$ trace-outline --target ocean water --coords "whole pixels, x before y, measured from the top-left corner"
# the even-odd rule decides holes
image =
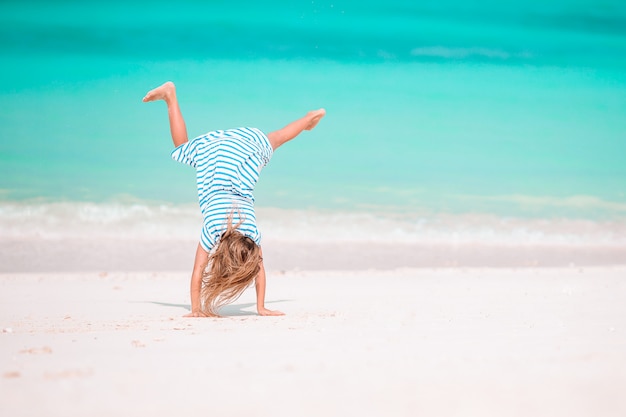
[[[249,125],[271,132],[313,108],[326,107],[328,116],[317,127],[279,150],[262,174],[256,192],[259,220],[267,239],[394,242],[436,241],[624,246],[626,217],[626,3],[619,1],[528,1],[524,3],[390,0],[382,1],[225,2],[221,1],[166,2],[154,1],[3,1],[0,5],[0,106],[0,239],[117,235],[145,239],[195,233],[199,223],[193,170],[170,160],[171,145],[164,103],[141,103],[144,93],[166,80],[175,81],[190,137],[210,130]]]

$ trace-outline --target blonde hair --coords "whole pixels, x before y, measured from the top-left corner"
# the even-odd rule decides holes
[[[219,317],[217,310],[221,307],[236,300],[258,275],[261,265],[261,249],[253,240],[245,236],[237,230],[240,223],[233,226],[232,221],[232,215],[228,220],[227,228],[221,237],[215,250],[210,253],[208,263],[203,274],[201,295],[203,312],[210,316]]]

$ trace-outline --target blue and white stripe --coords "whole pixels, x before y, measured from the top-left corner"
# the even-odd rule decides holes
[[[176,161],[196,167],[199,204],[204,220],[200,243],[207,252],[214,248],[226,228],[228,216],[232,215],[234,225],[241,223],[238,230],[260,246],[261,235],[256,225],[253,191],[261,170],[270,161],[273,151],[267,135],[255,128],[238,128],[234,129],[213,131],[198,137],[174,149],[171,156]]]

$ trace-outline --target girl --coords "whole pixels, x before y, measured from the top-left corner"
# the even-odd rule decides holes
[[[246,128],[212,131],[189,142],[185,124],[177,101],[175,87],[172,82],[167,82],[145,94],[144,102],[164,100],[167,105],[171,135],[175,148],[171,155],[174,160],[193,166],[197,171],[198,198],[203,217],[203,225],[200,242],[196,252],[190,287],[191,301],[191,312],[185,317],[199,317],[218,316],[218,308],[234,300],[256,279],[257,314],[264,316],[284,315],[279,311],[267,310],[264,305],[266,280],[261,247],[261,235],[256,225],[253,190],[261,170],[269,161],[274,151],[280,146],[299,135],[302,131],[313,129],[325,114],[325,109],[316,110],[278,130],[267,135],[255,128]]]

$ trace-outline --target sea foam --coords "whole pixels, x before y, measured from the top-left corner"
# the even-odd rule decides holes
[[[481,213],[452,214],[448,213],[378,213],[372,212],[257,208],[257,220],[266,242],[336,243],[347,242],[381,244],[479,244],[513,246],[520,245],[543,246],[607,247],[620,248],[626,247],[626,221],[618,218],[610,221],[564,218],[533,218],[507,217]],[[199,235],[202,222],[198,207],[193,204],[177,205],[173,204],[64,202],[39,204],[12,202],[1,202],[0,207],[0,240],[118,239],[143,241],[195,240]]]

